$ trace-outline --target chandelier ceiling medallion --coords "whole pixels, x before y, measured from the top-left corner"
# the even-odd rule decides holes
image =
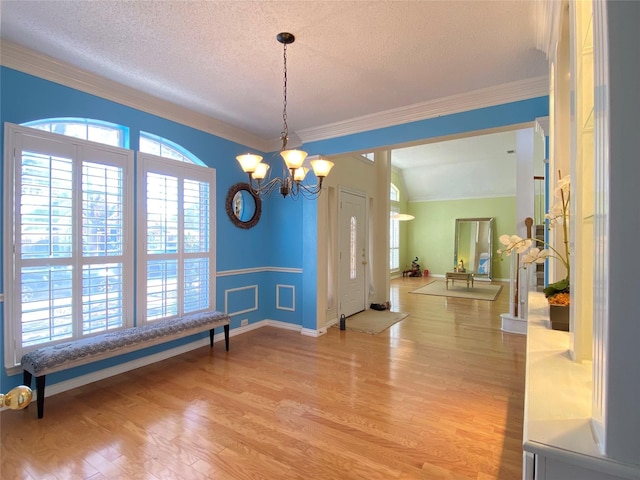
[[[253,193],[260,196],[268,196],[277,188],[284,198],[290,195],[294,197],[299,195],[308,198],[317,198],[321,191],[323,181],[330,171],[334,163],[318,156],[311,161],[307,156],[307,152],[295,149],[287,149],[288,136],[287,113],[287,46],[295,41],[294,34],[283,32],[277,35],[277,39],[283,46],[283,58],[284,62],[283,79],[283,129],[281,135],[282,146],[280,153],[284,161],[282,176],[268,179],[267,175],[270,165],[262,162],[263,156],[248,153],[236,157],[242,168],[249,176],[249,184]],[[309,169],[309,163],[318,180],[317,184],[313,185],[303,182]]]

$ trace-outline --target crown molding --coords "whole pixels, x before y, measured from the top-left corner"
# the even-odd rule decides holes
[[[539,117],[535,119],[535,127],[534,127],[536,132],[541,134],[544,136],[550,136],[550,119],[549,115],[544,117]]]
[[[555,57],[560,31],[560,26],[563,8],[566,8],[567,0],[557,1],[559,0],[539,0],[536,4],[537,27],[536,36],[536,45],[537,49],[545,53],[547,59],[553,61]]]
[[[263,152],[277,151],[281,148],[280,139],[266,139],[206,115],[191,110],[89,72],[69,65],[12,42],[1,41],[0,63],[7,67],[51,81],[158,116],[174,121]],[[398,108],[327,125],[296,131],[291,146],[299,146],[304,143],[329,139],[465,111],[548,95],[549,87],[547,75],[510,83]]]
[[[549,94],[549,85],[547,75],[491,87],[389,110],[319,127],[295,131],[304,143],[328,139],[417,121],[487,107],[543,96]]]
[[[536,25],[536,48],[545,53],[547,59],[549,59],[552,31],[551,27],[552,23],[550,14],[551,8],[551,2],[547,0],[539,0],[535,6],[537,22]]]
[[[0,41],[0,63],[4,66],[106,99],[155,115],[174,121],[263,152],[269,151],[271,141],[206,115],[199,113],[100,76],[56,60],[9,41]]]

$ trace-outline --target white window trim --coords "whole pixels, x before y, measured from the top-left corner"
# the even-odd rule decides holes
[[[147,323],[147,304],[143,295],[147,291],[146,264],[148,260],[146,234],[146,174],[150,172],[165,175],[173,175],[181,179],[191,179],[199,181],[207,181],[211,184],[210,197],[209,223],[211,227],[209,251],[209,306],[201,311],[216,310],[216,173],[216,169],[178,161],[140,152],[137,152],[137,209],[136,213],[137,251],[137,279],[136,286],[138,290],[136,319],[139,326]],[[179,251],[178,256],[189,256]],[[181,304],[183,299],[179,298],[177,303]]]
[[[168,139],[146,131],[141,131],[139,135],[139,144],[141,144],[143,139],[149,142],[158,144],[161,152],[163,147],[170,149],[175,151],[183,157],[183,162],[206,167],[206,165],[198,157],[182,146]],[[145,152],[142,148],[139,153],[155,156],[152,152]],[[179,161],[171,157],[160,155],[158,156],[172,160]]]
[[[392,250],[398,250],[398,263],[397,267],[390,267],[390,272],[396,272],[401,269],[400,264],[399,254],[400,250],[400,235],[399,231],[400,227],[400,223],[399,220],[391,218],[390,221],[390,230],[395,223],[398,229],[398,247],[393,247],[390,239],[390,258]],[[396,202],[392,200],[391,210],[390,208],[391,214],[396,213],[400,213],[400,209]]]
[[[400,200],[400,191],[394,183],[390,183],[390,201],[391,205],[390,212],[391,214],[395,213],[400,214],[400,208],[399,204]],[[398,264],[395,268],[390,266],[390,271],[394,273],[399,271],[401,269],[400,264],[399,254],[400,250],[400,232],[399,234],[400,226],[399,221],[392,218],[390,220],[390,229],[395,225],[398,230],[398,247],[393,247],[390,241],[390,258],[393,258],[392,253],[394,250],[398,250]]]
[[[61,144],[65,149],[75,152],[71,155],[79,162],[83,162],[83,153],[87,151],[102,151],[111,156],[115,154],[126,159],[121,165],[125,168],[123,198],[123,229],[124,239],[122,263],[131,267],[123,269],[123,329],[133,324],[134,291],[133,286],[133,196],[133,174],[134,155],[133,151],[48,132],[43,130],[6,123],[4,131],[4,215],[3,270],[4,300],[3,304],[5,365],[8,374],[18,373],[21,355],[28,351],[36,349],[43,345],[36,345],[24,348],[19,344],[17,334],[19,315],[14,311],[14,307],[21,305],[21,300],[17,297],[21,294],[20,283],[15,281],[18,264],[14,258],[15,183],[17,153],[22,151],[22,138],[29,136],[49,142]],[[82,301],[74,298],[74,304],[78,313],[74,320],[74,330],[73,339],[81,338],[81,309]],[[81,228],[76,224],[75,229]],[[70,341],[66,339],[60,342]]]
[[[96,127],[118,133],[120,140],[118,146],[112,143],[98,142],[95,140],[91,140],[92,142],[122,148],[127,148],[129,144],[129,128],[122,125],[95,119],[78,117],[55,117],[22,123],[23,126],[50,132],[50,130],[46,130],[41,127],[46,126],[51,126],[51,124],[80,125],[84,126],[88,131],[89,127]],[[81,138],[66,133],[62,135],[74,138]],[[84,140],[90,141],[85,136]]]
[[[146,276],[140,268],[146,261],[146,245],[144,250],[134,244],[134,227],[146,244],[146,222],[145,204],[140,181],[145,181],[144,168],[154,172],[154,166],[163,168],[157,173],[166,174],[176,171],[178,178],[189,178],[199,181],[206,179],[210,182],[210,235],[209,256],[209,309],[215,309],[216,297],[216,170],[209,167],[157,157],[138,152],[137,191],[134,190],[134,151],[49,132],[35,128],[5,123],[4,136],[4,224],[5,240],[3,249],[4,289],[4,345],[5,369],[10,376],[21,372],[19,363],[22,353],[43,346],[37,345],[22,349],[14,335],[20,332],[20,325],[6,320],[15,317],[15,308],[22,303],[18,296],[22,294],[18,282],[13,281],[15,273],[14,250],[14,231],[15,157],[14,152],[21,151],[20,134],[59,143],[66,152],[76,152],[72,157],[82,161],[82,151],[103,151],[110,155],[117,154],[126,158],[126,168],[124,177],[123,206],[124,245],[121,257],[123,268],[123,328],[145,323],[146,305],[138,300],[146,291]],[[142,303],[145,307],[144,315],[134,316],[134,305],[138,305],[138,313]],[[80,338],[81,327],[74,321],[74,338]],[[134,257],[137,253],[137,280],[134,284]],[[185,253],[184,258],[198,254]],[[82,298],[75,303],[81,307]],[[137,209],[134,213],[134,204]]]
[[[396,185],[392,183],[390,185],[390,200],[393,202],[400,202],[400,192]],[[392,198],[395,196],[391,194],[394,193],[395,191],[395,194],[396,198]]]

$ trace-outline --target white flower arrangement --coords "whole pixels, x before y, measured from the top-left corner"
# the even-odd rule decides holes
[[[548,286],[544,291],[545,295],[549,297],[557,293],[569,292],[570,267],[569,258],[568,227],[570,191],[570,176],[568,175],[559,180],[558,184],[554,191],[554,195],[557,200],[545,216],[548,221],[548,228],[552,228],[557,225],[562,226],[564,235],[564,255],[545,241],[535,238],[529,238],[523,239],[516,235],[500,235],[499,240],[504,247],[496,252],[501,255],[510,256],[514,251],[518,254],[524,254],[521,259],[522,267],[525,268],[529,265],[543,262],[548,258],[556,258],[565,266],[567,274],[565,278]],[[533,245],[541,245],[542,249]]]

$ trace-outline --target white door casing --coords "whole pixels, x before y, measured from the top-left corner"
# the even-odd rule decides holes
[[[349,191],[340,190],[339,213],[339,314],[349,316],[364,310],[366,306],[366,278],[368,253],[366,237],[367,231],[366,199],[365,195]]]

